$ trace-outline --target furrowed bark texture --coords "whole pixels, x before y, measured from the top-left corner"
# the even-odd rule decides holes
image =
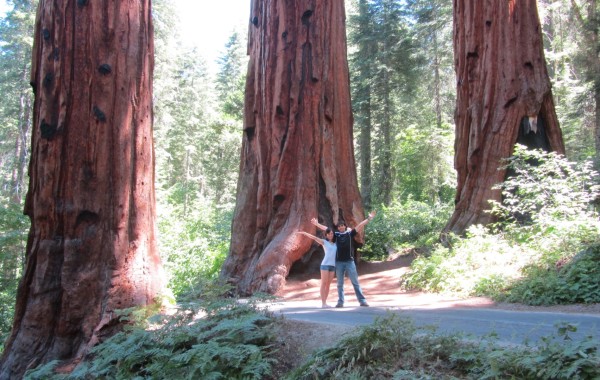
[[[535,0],[454,0],[454,48],[457,89],[455,162],[458,178],[455,210],[444,232],[462,233],[472,224],[487,224],[493,219],[485,210],[489,209],[489,199],[501,201],[500,191],[491,188],[505,179],[506,171],[498,169],[503,165],[502,160],[512,154],[514,145],[518,142],[528,146],[564,153],[562,135],[556,114],[544,56],[541,29]]]
[[[316,232],[309,219],[318,216],[322,224],[331,225],[343,218],[351,227],[362,219],[364,214],[358,187],[353,149],[352,120],[346,46],[344,0],[316,1],[252,0],[248,44],[250,58],[246,88],[243,144],[235,214],[232,226],[231,250],[221,272],[222,277],[235,285],[239,293],[247,294],[259,291],[274,293],[282,286],[292,264],[311,250],[311,240],[293,232],[299,230]]]
[[[24,211],[31,219],[26,258],[26,268],[18,290],[14,324],[1,361],[0,379],[19,378],[27,369],[52,360],[65,360],[65,365],[76,362],[94,345],[119,325],[114,310],[152,303],[162,283],[161,266],[155,243],[154,163],[152,125],[153,35],[150,0],[110,0],[87,1],[41,0],[38,8],[31,80],[35,95],[30,182]]]

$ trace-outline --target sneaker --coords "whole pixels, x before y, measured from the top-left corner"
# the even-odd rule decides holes
[[[343,303],[337,303],[335,307],[338,308],[343,308]]]
[[[361,302],[360,305],[362,307],[369,307],[369,304],[365,301],[363,302]]]

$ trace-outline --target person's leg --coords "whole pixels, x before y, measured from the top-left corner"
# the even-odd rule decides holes
[[[352,261],[347,264],[347,270],[348,276],[353,286],[355,294],[361,306],[368,306],[368,304],[360,286],[358,280],[358,275],[355,263]]]
[[[328,294],[329,287],[327,281],[328,281],[329,273],[333,273],[328,270],[324,270],[322,269],[320,270],[321,274],[320,294],[322,302],[322,307],[325,307],[324,308],[328,306],[326,302]]]
[[[345,266],[345,262],[337,261],[336,262],[336,271],[337,281],[338,299],[336,307],[343,307],[344,301],[344,291],[343,287],[344,283]]]
[[[335,272],[335,267],[328,265],[321,265],[320,269],[321,275],[320,293],[322,302],[322,307],[324,308],[331,307],[326,303],[328,296],[331,282],[334,276]]]
[[[325,301],[327,300],[330,289],[330,286],[333,279],[335,275],[335,268],[331,268],[331,269],[327,271],[325,279],[324,291],[325,293]],[[328,304],[327,307],[329,307]]]

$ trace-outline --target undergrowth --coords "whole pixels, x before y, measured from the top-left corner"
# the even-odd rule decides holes
[[[365,228],[365,244],[360,248],[361,258],[367,260],[386,260],[390,251],[397,251],[404,247],[417,247],[431,245],[438,237],[440,231],[451,215],[452,207],[448,204],[441,204],[431,205],[411,199],[402,202],[394,201],[389,207],[382,206],[377,211],[377,215]]]
[[[270,379],[273,363],[272,330],[270,326],[274,323],[274,319],[259,311],[256,302],[242,303],[235,300],[221,298],[220,300],[198,301],[178,305],[177,309],[172,315],[162,314],[156,315],[142,323],[132,325],[93,348],[85,361],[78,365],[71,374],[57,374],[54,370],[62,364],[54,361],[29,372],[25,377],[29,379]]]
[[[568,334],[577,330],[573,325],[558,325],[556,336],[543,338],[533,346],[508,347],[501,345],[492,334],[478,341],[468,340],[458,334],[438,334],[433,327],[416,327],[411,320],[391,313],[353,335],[347,336],[333,347],[323,349],[317,352],[302,366],[288,374],[287,379],[315,380],[320,379],[507,379],[596,379],[600,377],[600,357],[598,353],[599,342],[590,337],[578,342],[572,341]]]
[[[557,334],[520,346],[507,346],[499,343],[494,333],[474,341],[461,334],[441,334],[432,326],[416,326],[411,319],[390,312],[373,323],[343,337],[337,344],[317,351],[299,368],[282,368],[277,350],[282,347],[274,336],[279,319],[270,317],[254,304],[222,300],[208,302],[203,306],[192,304],[182,305],[174,315],[158,315],[141,324],[134,325],[97,346],[70,374],[56,374],[56,369],[63,363],[53,362],[27,373],[26,379],[275,379],[284,378],[289,380],[328,379],[566,379],[597,379],[600,375],[599,342],[590,337],[575,341],[569,335],[577,330],[574,325],[567,324],[557,325]]]
[[[472,296],[491,296],[497,300],[537,305],[580,303],[600,303],[600,268],[597,263],[600,255],[600,218],[594,203],[600,196],[597,173],[591,169],[591,163],[575,164],[556,154],[527,150],[519,145],[506,166],[514,174],[497,187],[502,190],[503,203],[493,203],[492,212],[498,220],[496,224],[486,227],[476,225],[471,227],[464,237],[449,236],[445,246],[437,245],[429,253],[414,260],[410,272],[404,279],[404,286],[408,289],[415,289]]]

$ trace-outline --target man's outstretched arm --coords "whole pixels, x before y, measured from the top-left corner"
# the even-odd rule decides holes
[[[373,219],[376,214],[376,212],[374,211],[372,211],[367,218],[358,224],[354,229],[357,230],[365,225],[371,220]]]

